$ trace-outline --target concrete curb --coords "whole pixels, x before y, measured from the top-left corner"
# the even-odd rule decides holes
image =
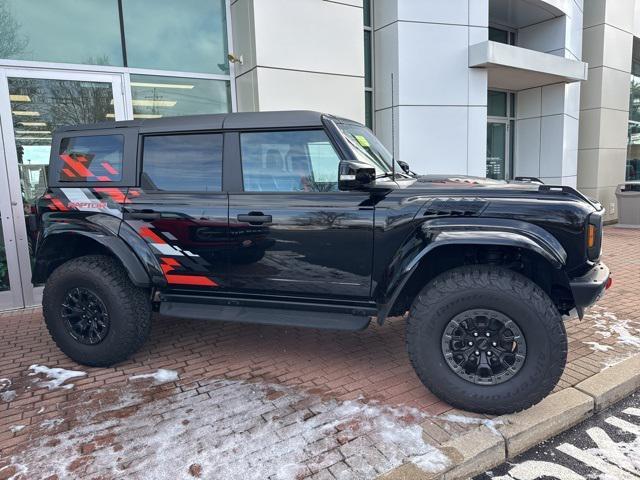
[[[380,477],[379,480],[458,480],[467,479],[497,466],[542,442],[576,425],[599,411],[616,403],[640,388],[640,355],[636,355],[612,367],[606,369],[575,386],[550,395],[538,404],[524,411],[495,418],[495,429],[481,426],[437,447],[450,458],[451,466],[445,470],[435,473],[425,472],[412,463],[407,463]]]
[[[593,376],[581,382],[575,386],[576,389],[592,397],[595,402],[595,410],[599,411],[610,406],[626,397],[640,388],[640,354],[628,359]]]

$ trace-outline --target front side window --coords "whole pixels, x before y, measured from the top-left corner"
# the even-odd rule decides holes
[[[148,136],[144,139],[143,150],[143,168],[141,180],[142,188],[146,190],[192,192],[214,192],[222,190],[222,158],[223,134],[186,134],[182,135]]]
[[[241,134],[241,147],[244,191],[289,192],[326,192],[338,190],[338,173],[340,160],[325,132],[321,130],[311,131],[290,131],[245,133]]]
[[[101,135],[99,136],[87,136],[71,137],[62,139],[59,151],[60,166],[59,173],[59,181],[64,182],[116,182],[122,180],[122,170],[124,150],[124,137],[120,135]]]

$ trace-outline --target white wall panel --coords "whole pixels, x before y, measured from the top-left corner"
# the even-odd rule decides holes
[[[259,87],[259,103],[261,111],[278,110],[295,110],[299,109],[314,110],[341,116],[364,123],[364,82],[362,78],[284,70],[258,67],[257,80]]]
[[[378,0],[378,2],[389,2],[393,1],[398,3],[398,19],[417,22],[430,22],[437,23],[467,25],[469,16],[469,10],[468,0]]]
[[[467,108],[453,107],[412,106],[398,108],[400,152],[401,158],[409,163],[414,171],[421,173],[437,174],[466,173],[467,169]]]
[[[516,176],[534,176],[538,177],[540,174],[540,159],[541,119],[538,117],[529,119],[517,120],[516,125],[516,155],[514,168]]]
[[[541,88],[535,88],[521,91],[517,95],[517,118],[522,119],[535,117],[539,117],[541,114],[541,94],[542,96]]]
[[[399,38],[399,69],[401,73],[398,79],[399,85],[399,101],[401,105],[468,105],[468,46],[467,27],[454,25],[444,25],[402,22],[398,24]],[[378,83],[385,83],[383,78]]]
[[[466,173],[470,175],[484,177],[486,173],[487,139],[487,107],[470,107],[468,110],[468,156]]]

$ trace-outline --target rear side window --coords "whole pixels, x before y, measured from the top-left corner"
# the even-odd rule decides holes
[[[84,136],[63,138],[60,145],[59,156],[61,163],[61,167],[59,171],[59,182],[116,182],[122,180],[122,171],[124,151],[124,137],[120,135],[100,135],[98,136]]]
[[[223,134],[186,134],[183,135],[149,136],[144,138],[141,185],[144,190],[199,192],[213,192],[222,190],[222,160]]]
[[[325,132],[321,130],[311,131],[290,131],[241,133],[241,148],[244,191],[263,192],[329,192],[338,190],[338,173],[340,159]]]

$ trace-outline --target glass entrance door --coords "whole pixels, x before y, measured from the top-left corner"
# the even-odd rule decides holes
[[[486,173],[487,178],[502,180],[509,178],[507,170],[508,165],[507,158],[507,122],[489,122],[487,128],[487,150]]]
[[[21,299],[11,307],[38,305],[41,299],[41,286],[31,284],[31,268],[35,243],[35,235],[29,227],[29,217],[35,214],[35,201],[47,188],[47,170],[52,132],[60,126],[126,119],[123,91],[123,77],[119,74],[103,74],[58,72],[39,70],[5,69],[0,72],[0,120],[3,126],[4,162],[10,207],[6,214],[2,211],[3,217],[10,217],[11,221],[4,229],[4,236],[14,243],[17,256],[17,265],[8,265],[9,275],[17,285],[11,285],[11,291],[19,289]]]

